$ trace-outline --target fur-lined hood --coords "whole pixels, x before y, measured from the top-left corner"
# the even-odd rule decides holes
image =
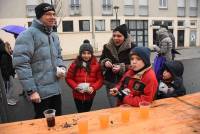
[[[131,48],[131,44],[133,41],[132,37],[129,35],[128,36],[120,47],[118,51],[116,49],[113,39],[111,38],[109,42],[105,45],[106,47],[107,48],[108,48],[114,57],[119,61],[118,54],[121,52]]]

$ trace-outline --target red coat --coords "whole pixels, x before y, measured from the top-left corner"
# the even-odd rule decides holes
[[[65,79],[69,86],[72,88],[73,92],[73,96],[75,99],[82,100],[89,100],[93,98],[94,98],[95,94],[96,94],[96,90],[100,89],[103,84],[103,76],[101,70],[100,65],[95,57],[93,57],[91,62],[90,67],[91,69],[89,74],[87,73],[85,68],[82,68],[78,69],[74,77],[74,75],[73,73],[75,69],[75,62],[72,63],[69,68]],[[93,94],[83,93],[81,93],[75,90],[78,84],[82,83],[85,82],[90,83],[90,87],[93,87],[94,91]]]
[[[119,84],[116,85],[116,88],[120,89],[121,86],[125,78],[128,77],[130,78],[126,87],[124,88],[127,88],[131,90],[131,93],[123,98],[123,102],[118,102],[119,106],[121,104],[128,104],[134,106],[139,106],[139,102],[143,101],[152,102],[157,91],[158,85],[158,84],[154,71],[153,72],[152,68],[148,68],[142,75],[141,80],[137,80],[134,76],[135,74],[133,70],[131,69],[128,70],[123,76],[119,83]],[[133,89],[136,88],[135,83],[136,80],[139,81],[145,85],[143,92],[141,90],[137,90]]]

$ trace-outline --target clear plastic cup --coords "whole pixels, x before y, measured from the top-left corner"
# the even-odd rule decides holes
[[[55,116],[56,110],[54,109],[48,109],[43,112],[47,122],[47,126],[50,127],[54,127],[55,125]]]
[[[100,114],[99,117],[100,128],[104,129],[109,127],[109,115],[105,113],[106,114]]]
[[[151,103],[146,101],[143,101],[139,103],[140,111],[140,118],[143,119],[148,119],[149,118],[149,114],[150,108]]]
[[[79,134],[88,134],[88,121],[84,119],[79,119],[78,122],[78,126]]]
[[[130,119],[130,109],[128,108],[125,108],[121,109],[121,119],[122,123],[128,123]]]

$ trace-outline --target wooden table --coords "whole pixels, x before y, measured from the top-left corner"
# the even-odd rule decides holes
[[[78,114],[65,115],[56,117],[56,127],[49,129],[46,124],[46,119],[41,119],[24,121],[16,122],[12,123],[0,124],[0,134],[52,134],[50,133],[57,134],[78,134],[78,128],[76,124],[76,120],[83,118],[88,120],[89,130],[89,134],[120,134],[118,133],[127,134],[135,134],[133,133],[142,134],[192,134],[192,133],[196,134],[200,134],[200,92],[196,93],[177,98],[171,98],[154,101],[150,110],[150,114],[149,119],[143,120],[139,118],[139,108],[131,107],[131,115],[130,122],[126,124],[121,123],[120,117],[121,113],[120,112],[123,107],[121,107],[106,109],[84,113]],[[100,129],[98,117],[102,113],[108,113],[110,116],[110,127],[104,130]],[[66,122],[69,124],[75,124],[70,127],[66,126]]]

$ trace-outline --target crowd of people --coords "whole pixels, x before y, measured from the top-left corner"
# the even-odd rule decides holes
[[[84,40],[80,47],[78,57],[71,63],[70,67],[66,67],[61,56],[61,49],[58,35],[53,30],[56,20],[54,7],[51,4],[43,3],[35,7],[36,18],[33,21],[31,26],[17,37],[13,53],[8,43],[1,40],[0,49],[0,66],[6,89],[8,104],[10,100],[12,100],[10,84],[16,72],[19,80],[25,93],[32,102],[35,113],[35,118],[40,118],[44,117],[43,112],[47,109],[56,109],[56,115],[61,115],[61,106],[62,102],[61,95],[61,89],[59,85],[59,80],[64,79],[72,90],[74,101],[78,112],[85,112],[90,111],[97,90],[98,90],[105,84],[110,107],[114,107],[123,104],[128,104],[137,107],[141,101],[151,102],[155,99],[180,96],[185,94],[185,90],[182,77],[184,70],[183,64],[179,61],[175,61],[172,52],[174,43],[171,38],[167,28],[161,27],[158,32],[158,44],[154,47],[157,53],[158,53],[153,68],[150,59],[151,50],[146,47],[139,47],[133,42],[132,37],[128,34],[128,30],[125,24],[118,26],[114,29],[111,37],[107,44],[104,45],[102,53],[99,60],[95,57],[92,45],[91,45],[89,40]]]

